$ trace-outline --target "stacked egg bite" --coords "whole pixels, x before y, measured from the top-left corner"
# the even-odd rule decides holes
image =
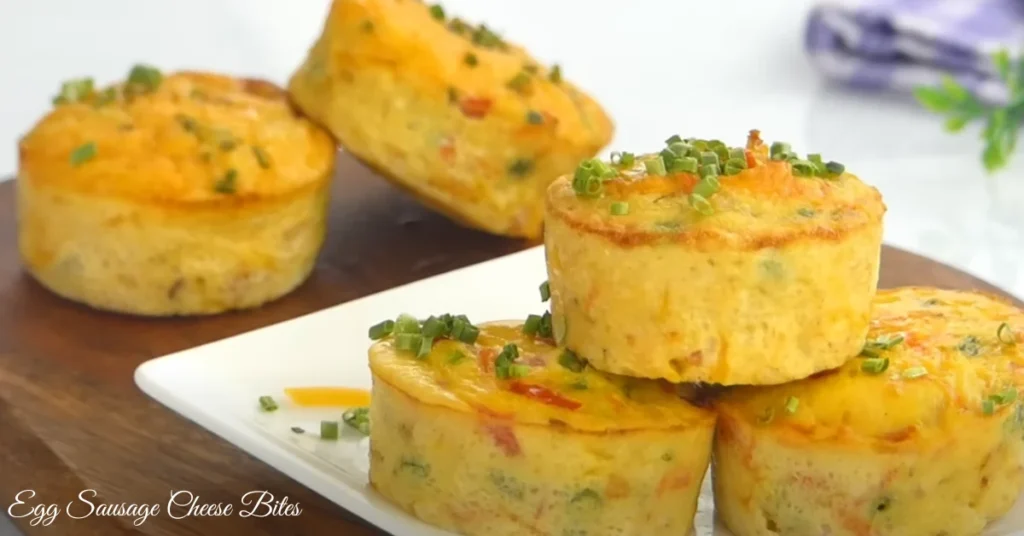
[[[974,535],[1009,510],[1024,485],[1024,409],[1016,400],[1024,369],[1016,333],[1024,324],[1024,313],[998,299],[974,293],[915,288],[877,291],[884,205],[879,192],[837,164],[814,154],[800,156],[785,143],[765,143],[754,130],[741,148],[716,141],[671,136],[657,153],[614,153],[610,161],[588,159],[547,189],[545,239],[548,279],[539,290],[551,310],[519,321],[473,325],[466,316],[401,317],[374,325],[370,362],[373,378],[370,481],[383,496],[425,521],[463,534],[684,535],[692,528],[699,492],[709,465],[718,519],[736,536],[809,535]]]

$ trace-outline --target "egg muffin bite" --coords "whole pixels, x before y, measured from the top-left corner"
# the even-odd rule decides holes
[[[877,287],[884,204],[878,191],[844,170],[842,165],[812,154],[800,159],[786,143],[763,144],[757,131],[751,131],[746,147],[729,147],[717,140],[669,138],[660,154],[614,153],[611,164],[595,159],[584,161],[572,176],[561,177],[548,188],[545,244],[556,339],[600,369],[615,374],[689,382],[729,384],[777,384],[839,366],[859,351],[868,328],[870,303]]]
[[[283,90],[265,82],[192,71],[165,75],[148,65],[135,66],[124,82],[99,89],[89,77],[65,82],[52,110],[20,140],[17,183],[18,241],[22,264],[35,279],[61,296],[104,310],[154,316],[206,314],[257,306],[287,293],[306,280],[325,237],[325,216],[336,147],[328,132],[294,113]]]
[[[980,294],[924,288],[902,288],[878,291],[868,341],[859,357],[836,370],[786,385],[766,387],[739,387],[726,391],[715,404],[720,413],[714,453],[713,480],[718,517],[737,535],[963,536],[980,534],[986,524],[1007,512],[1020,495],[1024,481],[1024,410],[1017,394],[1024,381],[1024,357],[1020,347],[1024,313],[1000,300]]]
[[[462,224],[496,234],[532,238],[541,236],[544,190],[557,176],[570,171],[580,160],[592,156],[609,142],[614,128],[609,117],[596,101],[567,80],[558,66],[544,66],[521,47],[511,43],[486,26],[447,16],[441,6],[400,0],[334,0],[321,35],[289,83],[290,94],[306,114],[329,128],[346,150],[433,209]]]
[[[473,327],[466,318],[446,316],[419,321],[406,317],[375,327],[370,336],[384,337],[369,350],[373,384],[370,412],[370,482],[377,491],[407,512],[435,526],[469,535],[684,535],[690,531],[709,458],[715,418],[709,410],[689,405],[665,382],[611,376],[592,369],[572,353],[559,348],[532,322],[495,322]]]

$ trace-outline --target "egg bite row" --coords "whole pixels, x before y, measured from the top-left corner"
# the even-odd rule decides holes
[[[370,482],[377,491],[407,512],[435,526],[469,535],[684,535],[691,530],[701,485],[708,465],[715,418],[710,411],[687,404],[666,382],[626,378],[598,372],[530,326],[517,322],[494,322],[473,326],[464,318],[445,316],[419,321],[406,317],[378,326],[370,333],[379,339],[368,352],[374,387],[370,411]]]
[[[764,144],[756,130],[751,132],[745,147],[730,147],[717,140],[669,138],[660,152],[647,154],[613,153],[612,161],[584,160],[573,175],[556,180],[547,191],[545,246],[554,323],[558,340],[602,371],[629,376],[722,384],[779,384],[840,366],[860,350],[868,328],[871,301],[877,287],[883,218],[886,208],[878,191],[834,162],[824,162],[819,154],[801,158],[785,143]]]

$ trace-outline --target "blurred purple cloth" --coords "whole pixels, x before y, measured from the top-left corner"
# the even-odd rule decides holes
[[[935,85],[943,73],[950,74],[985,100],[1001,101],[1006,99],[1007,90],[996,74],[990,55],[1006,47],[1013,58],[1020,58],[1024,48],[1024,0],[846,0],[819,3],[812,11],[808,20],[806,46],[814,65],[829,77],[852,86],[876,89],[890,89],[907,92],[918,85]]]

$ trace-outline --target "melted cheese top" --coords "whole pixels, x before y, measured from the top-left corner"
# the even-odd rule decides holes
[[[445,339],[436,341],[428,357],[417,359],[412,353],[395,350],[393,335],[372,345],[369,352],[371,369],[377,381],[383,381],[423,403],[464,412],[475,412],[512,419],[519,423],[560,426],[592,432],[674,428],[712,422],[713,415],[684,401],[674,386],[665,382],[633,379],[605,374],[588,367],[577,373],[559,365],[560,349],[547,340],[524,335],[520,323],[497,322],[478,325],[482,332],[476,343],[472,345]],[[520,357],[514,362],[528,366],[526,377],[514,379],[499,379],[494,370],[494,359],[503,346],[510,343],[517,344]]]
[[[724,411],[763,426],[812,439],[878,439],[890,442],[926,440],[953,433],[959,417],[966,414],[1000,423],[1015,409],[1019,400],[1005,399],[988,404],[985,399],[1010,393],[1024,386],[1024,355],[1021,351],[1024,340],[1024,313],[1005,302],[982,294],[926,288],[909,287],[878,292],[865,352],[890,361],[885,372],[875,374],[862,370],[866,355],[853,358],[841,368],[790,384],[758,388],[740,387],[727,392],[716,404]],[[887,349],[879,349],[873,342],[898,339],[903,340]],[[1009,326],[1001,341],[998,333],[1003,322]]]

